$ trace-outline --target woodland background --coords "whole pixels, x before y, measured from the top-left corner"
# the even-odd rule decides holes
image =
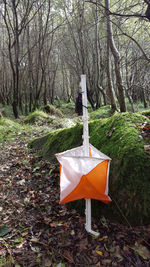
[[[110,104],[113,110],[119,108],[121,112],[126,111],[126,103],[128,102],[130,111],[136,111],[139,101],[146,108],[150,103],[149,71],[150,55],[149,49],[150,25],[149,18],[150,0],[139,0],[133,1],[129,0],[105,1],[95,0],[91,1],[75,0],[28,0],[24,1],[10,0],[1,0],[0,3],[0,74],[0,103],[5,104],[12,105],[14,114],[16,118],[21,114],[26,115],[37,108],[42,104],[53,103],[55,99],[62,99],[66,101],[75,100],[77,94],[79,90],[80,74],[87,74],[87,81],[88,99],[93,110],[103,105]]]

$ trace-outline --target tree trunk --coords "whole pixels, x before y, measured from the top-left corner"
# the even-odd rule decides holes
[[[122,77],[120,67],[120,55],[116,47],[113,36],[112,24],[110,19],[110,15],[108,9],[109,11],[109,0],[105,0],[106,13],[107,19],[107,35],[109,39],[109,45],[114,58],[115,68],[116,80],[118,91],[118,98],[120,107],[120,111],[122,112],[126,112],[126,107],[125,103],[124,90],[122,82]]]
[[[144,105],[144,108],[147,108],[148,105],[147,104],[145,92],[145,90],[146,89],[142,88],[142,93]]]
[[[16,118],[18,118],[18,109],[17,111],[19,96],[19,49],[19,33],[18,22],[17,9],[16,11],[17,5],[15,0],[12,0],[12,8],[13,14],[14,38],[14,50],[15,60],[14,64],[15,68],[15,74],[13,78],[14,78],[14,92],[13,109],[15,117]]]
[[[107,32],[107,86],[109,98],[110,98],[111,106],[113,112],[117,110],[117,108],[115,99],[113,90],[112,79],[111,72],[110,67],[111,69],[110,60],[110,41],[108,33],[108,30]]]

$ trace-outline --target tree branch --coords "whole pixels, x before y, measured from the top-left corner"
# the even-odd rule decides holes
[[[135,17],[142,18],[143,19],[148,17],[146,15],[138,14],[140,13],[128,14],[122,14],[114,12],[111,12],[110,9],[106,8],[103,4],[95,2],[96,1],[90,0],[86,0],[85,2],[101,6],[103,8],[110,14],[108,15],[111,15],[123,17]],[[143,1],[148,1],[146,0],[145,0]]]
[[[150,62],[150,58],[148,58],[145,52],[138,42],[131,36],[126,33],[114,22],[112,22],[122,33],[122,34],[126,36],[136,43],[136,44],[143,54],[145,58],[148,62]]]

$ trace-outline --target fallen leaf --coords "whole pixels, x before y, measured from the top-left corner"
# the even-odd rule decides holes
[[[39,243],[39,240],[35,237],[36,238],[32,238],[30,241],[34,243]]]
[[[96,253],[101,256],[104,254],[100,251],[96,250]]]
[[[1,226],[0,227],[0,237],[2,237],[6,235],[12,231],[12,228],[5,225]]]
[[[70,252],[66,250],[65,250],[63,254],[64,258],[66,258],[69,262],[70,263],[74,263],[74,260]]]
[[[120,247],[118,246],[115,247],[115,252],[112,254],[116,257],[117,257],[119,262],[123,261],[123,258],[121,254],[120,253]]]
[[[150,251],[144,246],[135,244],[137,245],[130,247],[132,249],[138,253],[140,257],[141,256],[144,260],[150,259]]]
[[[21,233],[22,237],[27,236],[28,235],[28,231],[24,231],[26,232]]]
[[[23,179],[17,182],[19,183],[16,184],[23,185],[25,184],[25,179]]]
[[[39,247],[35,247],[31,246],[31,250],[35,252],[39,252],[40,250],[40,248]]]
[[[106,259],[102,260],[102,263],[106,266],[110,265],[112,262],[113,261],[109,259]]]
[[[22,243],[23,242],[23,238],[21,237],[19,237],[15,239],[14,242],[17,243]]]
[[[104,216],[102,216],[101,220],[100,220],[103,226],[107,228],[108,228],[108,225],[106,220]]]
[[[73,229],[71,232],[71,235],[75,235],[75,231]]]
[[[104,237],[97,239],[100,241],[101,241],[108,238],[108,236],[102,236]]]
[[[50,267],[52,263],[50,258],[47,257],[43,260],[45,261],[43,262],[45,267]]]
[[[2,256],[6,255],[7,252],[5,248],[0,248],[0,256]]]
[[[111,253],[114,253],[115,251],[115,247],[110,245],[108,247],[105,243],[104,246],[106,250],[107,251]]]
[[[57,263],[57,267],[65,267],[67,266],[63,263],[59,263],[58,265]]]

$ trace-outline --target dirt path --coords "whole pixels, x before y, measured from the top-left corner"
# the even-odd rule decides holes
[[[75,266],[90,267],[110,266],[123,267],[136,266],[141,267],[150,266],[150,254],[149,249],[150,235],[150,227],[145,227],[130,229],[118,224],[114,224],[99,219],[94,226],[95,230],[100,232],[100,236],[95,238],[85,232],[84,225],[85,221],[76,211],[67,209],[65,205],[59,206],[59,170],[58,165],[53,165],[48,162],[40,158],[35,154],[27,149],[27,141],[18,138],[15,143],[10,144],[0,145],[0,266],[10,267],[12,266],[17,267],[21,266],[26,267],[40,266],[45,267],[53,266],[60,267],[71,267]]]

